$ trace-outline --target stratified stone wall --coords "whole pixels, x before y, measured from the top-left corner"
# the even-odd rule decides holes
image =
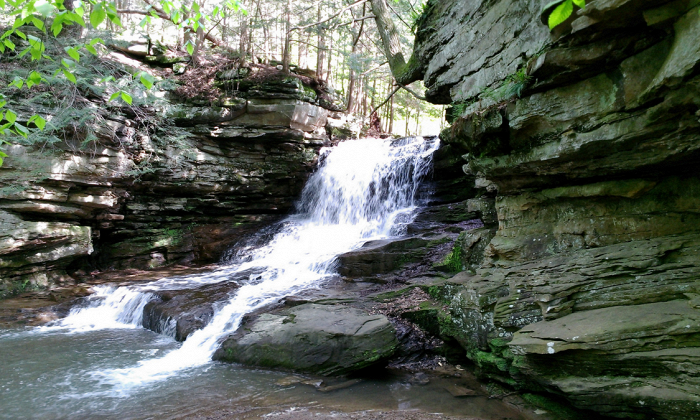
[[[315,103],[298,80],[289,84],[299,90],[296,95],[288,86],[285,93],[247,92],[246,97],[227,101],[225,106],[198,106],[172,102],[159,111],[175,125],[177,139],[164,143],[153,138],[130,117],[118,115],[108,116],[99,131],[100,141],[87,151],[67,142],[49,151],[15,144],[4,150],[9,154],[0,170],[0,293],[73,282],[68,272],[98,269],[151,268],[172,263],[215,262],[235,240],[290,211],[316,161],[318,149],[327,141],[325,126],[328,111]]]
[[[539,14],[544,3],[512,0],[472,1],[451,0],[431,3],[417,35],[416,54],[423,59],[426,85],[433,102],[457,104],[452,126],[441,135],[452,156],[462,155],[463,169],[487,195],[495,195],[499,229],[484,251],[484,260],[474,272],[462,272],[431,292],[449,304],[451,325],[443,327],[443,333],[455,337],[486,376],[521,387],[563,395],[578,407],[622,417],[681,419],[695,418],[700,408],[700,123],[700,8],[697,1],[592,0],[551,34]],[[530,77],[519,98],[512,88],[526,74]]]

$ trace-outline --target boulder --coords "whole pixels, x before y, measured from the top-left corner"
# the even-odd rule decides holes
[[[226,339],[214,355],[214,359],[263,367],[291,369],[296,371],[327,375],[335,375],[344,374],[373,365],[392,355],[398,344],[393,327],[384,315],[371,315],[359,309],[337,305],[302,304],[275,314],[268,313],[260,315],[256,320],[244,324],[238,332]]]
[[[145,328],[161,334],[173,336],[177,341],[184,341],[191,333],[204,327],[211,319],[214,313],[214,307],[217,303],[227,300],[238,287],[237,283],[229,281],[203,286],[195,289],[161,290],[152,293],[157,297],[144,305],[142,323]]]

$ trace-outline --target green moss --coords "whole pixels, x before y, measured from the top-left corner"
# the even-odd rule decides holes
[[[33,283],[28,279],[21,282],[13,282],[4,290],[0,289],[0,299],[5,299],[10,298],[27,292],[34,291],[38,291],[46,288]]]
[[[384,302],[388,301],[393,300],[408,293],[412,291],[415,286],[405,288],[401,289],[378,294],[372,297],[373,300],[380,302]]]
[[[588,417],[576,411],[568,405],[539,394],[533,394],[527,393],[522,395],[522,398],[529,403],[535,406],[548,411],[564,419],[577,420],[583,420],[588,418]]]
[[[496,367],[499,371],[503,372],[507,372],[510,366],[509,362],[505,359],[491,352],[478,351],[474,351],[469,353],[472,357],[474,362],[481,368],[490,369],[488,368]]]

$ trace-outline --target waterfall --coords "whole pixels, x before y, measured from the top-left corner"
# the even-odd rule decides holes
[[[163,379],[183,370],[208,363],[223,337],[236,330],[245,314],[275,302],[282,298],[319,285],[323,280],[333,275],[337,255],[359,248],[365,242],[399,235],[416,207],[418,186],[430,169],[431,157],[438,145],[438,140],[425,140],[419,137],[396,140],[367,139],[344,142],[335,147],[322,150],[320,167],[309,179],[297,204],[296,213],[283,221],[281,227],[268,243],[257,248],[247,249],[245,255],[238,255],[229,265],[210,273],[168,278],[141,285],[115,288],[106,286],[98,287],[86,306],[72,310],[70,314],[51,328],[62,328],[74,331],[110,328],[133,328],[141,325],[143,308],[157,289],[192,288],[204,284],[226,281],[235,273],[254,272],[236,291],[229,301],[218,305],[209,324],[190,335],[180,348],[158,358],[142,360],[132,367],[93,372],[106,382],[118,386],[130,387]]]

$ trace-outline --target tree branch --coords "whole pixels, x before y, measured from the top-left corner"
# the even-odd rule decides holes
[[[426,101],[426,98],[417,93],[405,85],[399,84],[399,87],[402,88],[410,93],[416,98],[423,101]]]
[[[333,15],[323,20],[302,26],[294,27],[289,30],[289,32],[296,30],[306,29],[306,28],[322,24],[331,20],[340,15],[346,11],[358,5],[365,3],[371,0],[359,0],[347,6],[342,9]]]
[[[171,22],[177,25],[168,14],[165,13],[165,11],[153,3],[152,0],[142,0],[147,4],[156,12],[157,16],[163,19]],[[208,32],[204,35],[204,39],[205,39],[213,43],[214,45],[232,52],[235,50],[227,45],[225,45],[223,41],[216,38]],[[151,15],[150,11],[141,13],[133,10],[131,10],[132,14],[136,14]],[[195,32],[191,26],[187,26],[183,28]]]
[[[383,106],[402,88],[401,86],[397,86],[388,96],[386,99],[371,111],[370,114],[371,115],[377,112],[377,110],[381,108]]]
[[[357,18],[353,20],[340,24],[337,25],[338,28],[344,26],[346,26],[359,21],[363,21],[369,19],[373,19],[376,17],[373,15],[370,15],[359,18]]]

